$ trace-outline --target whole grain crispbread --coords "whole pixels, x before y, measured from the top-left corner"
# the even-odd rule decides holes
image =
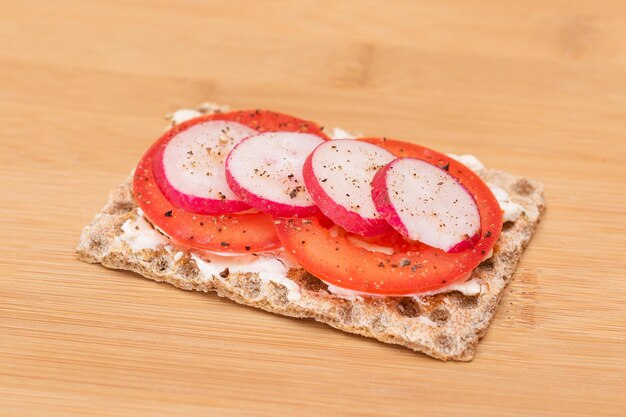
[[[537,226],[544,209],[543,186],[538,182],[492,169],[484,169],[479,175],[486,181],[504,188],[514,201],[524,207],[524,213],[516,221],[505,224],[492,258],[485,261],[474,272],[472,277],[481,279],[481,293],[476,296],[465,296],[457,292],[415,298],[409,297],[365,298],[347,299],[328,293],[326,284],[301,269],[290,268],[287,277],[299,285],[301,295],[297,300],[288,298],[288,288],[279,283],[261,280],[257,273],[231,273],[226,277],[206,277],[199,270],[191,254],[185,252],[182,256],[163,246],[156,249],[143,249],[135,251],[118,237],[122,234],[121,226],[127,220],[137,216],[136,205],[132,192],[131,177],[111,192],[108,202],[81,234],[77,249],[78,258],[86,262],[100,263],[108,268],[130,270],[156,281],[164,281],[184,290],[211,291],[237,302],[282,315],[301,318],[311,318],[341,330],[374,338],[383,342],[401,345],[442,360],[470,361],[473,357],[477,343],[485,333],[495,314],[498,303],[505,287],[511,279],[522,253]]]

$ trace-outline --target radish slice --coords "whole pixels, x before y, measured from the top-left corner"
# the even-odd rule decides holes
[[[372,236],[384,233],[390,230],[389,226],[376,210],[371,194],[371,181],[378,170],[394,159],[393,155],[381,147],[365,142],[357,141],[349,140],[335,140],[319,145],[307,159],[303,169],[305,183],[311,196],[322,212],[337,224],[350,232],[364,236]]]
[[[480,223],[480,218],[477,205],[471,194],[451,175],[445,170],[437,166],[415,158],[398,158],[379,171],[375,176],[372,186],[372,196],[377,209],[392,227],[408,239],[420,241],[431,246],[445,251],[458,252],[470,247],[476,242]]]
[[[290,132],[267,132],[243,140],[231,151],[226,162],[226,177],[229,185],[235,194],[251,206],[261,211],[282,217],[307,217],[315,214],[319,211],[305,187],[302,172],[302,167],[307,156],[320,144],[326,141],[315,134]]]
[[[154,175],[160,189],[170,202],[184,210],[201,214],[217,214],[237,212],[248,209],[248,205],[233,193],[228,186],[224,171],[225,159],[234,146],[244,138],[258,134],[256,130],[235,122],[216,120],[193,125],[177,134],[158,151],[154,159]]]

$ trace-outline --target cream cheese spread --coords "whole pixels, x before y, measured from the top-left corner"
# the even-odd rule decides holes
[[[287,297],[289,301],[298,301],[301,297],[300,287],[292,280],[287,277],[289,266],[288,261],[282,259],[280,251],[258,254],[240,254],[240,256],[223,256],[212,254],[203,254],[202,257],[196,254],[191,255],[201,273],[203,278],[207,280],[218,279],[225,279],[224,275],[224,271],[228,270],[228,273],[256,273],[263,283],[274,282],[282,285],[287,288],[288,293]]]
[[[484,170],[484,166],[474,155],[468,154],[462,155],[450,154],[446,155],[460,162],[469,168],[474,172],[479,173]]]
[[[354,139],[357,137],[356,135],[336,126],[332,131],[331,135],[332,139]]]
[[[281,250],[254,254],[221,253],[205,251],[200,254],[192,253],[191,256],[194,260],[204,279],[209,280],[216,278],[221,279],[220,273],[228,269],[230,273],[256,273],[264,284],[271,281],[285,286],[288,291],[288,300],[293,301],[299,300],[301,296],[300,289],[296,283],[287,277],[288,269],[297,266],[291,258],[286,255],[285,251]],[[171,254],[172,249],[169,243],[169,239],[154,228],[145,218],[141,209],[137,209],[135,218],[126,220],[121,227],[123,233],[116,239],[126,243],[135,253],[145,249],[156,250],[163,247]],[[174,261],[179,261],[185,255],[181,250],[173,254]]]
[[[202,116],[200,115],[204,114],[197,110],[193,109],[179,109],[172,114],[171,119],[172,123],[175,125],[179,124],[197,117]]]
[[[135,218],[126,220],[121,227],[123,233],[117,238],[124,242],[134,251],[138,251],[146,249],[150,249],[154,250],[169,243],[169,240],[163,235],[153,228],[151,224],[147,222],[142,212],[138,211],[138,212]]]
[[[171,120],[172,125],[176,125],[200,116],[206,114],[213,114],[219,112],[226,112],[230,110],[229,106],[221,105],[216,103],[208,102],[204,102],[198,106],[194,109],[180,109],[166,116],[168,118]]]
[[[506,190],[499,186],[492,183],[487,183],[487,184],[496,198],[503,212],[503,222],[516,221],[524,211],[524,208],[520,205],[512,201],[511,197]],[[484,170],[484,166],[474,155],[465,155],[447,154],[452,158],[462,163],[475,172],[479,173]]]
[[[506,190],[499,186],[491,183],[487,183],[497,200],[500,206],[503,211],[503,222],[516,221],[524,211],[524,208],[520,205],[512,201],[511,197]]]
[[[362,300],[364,296],[371,297],[377,297],[396,296],[418,298],[456,291],[457,291],[467,296],[475,296],[481,292],[481,282],[478,278],[467,279],[467,277],[456,282],[431,291],[408,294],[396,295],[383,295],[371,294],[347,289],[335,286],[326,282],[328,288],[328,292],[338,297],[350,300]]]

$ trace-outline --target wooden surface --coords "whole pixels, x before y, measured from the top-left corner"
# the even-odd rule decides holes
[[[351,2],[235,2],[120,0],[106,1],[0,1],[0,237],[0,416],[106,415],[123,416],[438,415],[556,416],[623,415],[626,406],[626,255],[626,35],[626,1],[491,1]],[[504,298],[497,316],[472,363],[444,363],[410,351],[335,331],[317,323],[279,317],[203,294],[185,292],[126,273],[77,262],[73,250],[81,229],[103,205],[109,189],[121,181],[164,127],[165,113],[208,99],[237,108],[271,108],[318,120],[325,125],[416,141],[446,152],[475,153],[485,164],[544,181],[549,209]]]

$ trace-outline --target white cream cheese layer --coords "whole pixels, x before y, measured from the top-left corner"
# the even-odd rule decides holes
[[[229,106],[221,105],[216,103],[208,102],[204,102],[199,105],[194,109],[185,109],[187,108],[180,109],[166,116],[171,121],[172,125],[176,125],[200,116],[207,114],[213,114],[219,112],[226,112],[230,110]]]
[[[484,170],[484,166],[474,155],[466,154],[462,155],[450,154],[446,154],[450,157],[460,162],[469,168],[473,171],[479,173]]]
[[[285,286],[288,291],[288,300],[297,301],[301,296],[300,289],[296,283],[287,277],[289,268],[297,266],[282,250],[255,254],[218,253],[217,252],[203,251],[201,255],[193,253],[191,255],[205,280],[216,279],[224,279],[219,275],[227,269],[232,273],[257,273],[262,282],[266,283],[271,281]],[[137,252],[146,249],[155,250],[164,247],[169,253],[173,252],[168,238],[157,231],[145,218],[141,209],[137,209],[135,219],[129,219],[120,227],[123,233],[118,237],[119,241],[125,242],[133,251]],[[185,254],[178,250],[173,256],[175,262],[179,261]]]
[[[395,296],[411,297],[416,299],[427,296],[457,291],[467,296],[475,296],[481,292],[481,283],[480,279],[475,278],[467,280],[467,278],[463,278],[457,282],[444,286],[435,290],[409,294],[397,295]],[[395,295],[384,295],[370,294],[362,292],[350,290],[339,287],[326,283],[328,287],[328,292],[338,297],[350,300],[362,300],[364,296],[381,298]]]
[[[503,222],[513,221],[517,220],[524,211],[524,208],[520,205],[512,201],[511,197],[506,190],[499,186],[492,183],[487,183],[497,200],[503,212]],[[479,173],[484,170],[484,166],[474,155],[465,155],[447,154],[452,158],[462,163],[475,172]]]
[[[332,139],[354,139],[357,137],[356,135],[336,126],[332,131],[331,135]]]
[[[191,255],[192,259],[195,261],[203,277],[208,280],[215,279],[225,279],[228,273],[256,273],[263,283],[274,282],[282,285],[286,287],[288,291],[287,297],[289,301],[298,301],[301,297],[300,287],[293,281],[287,277],[289,266],[288,260],[283,260],[281,251],[259,254],[242,254],[239,256],[223,256],[203,253],[202,257],[196,254]]]
[[[197,110],[193,109],[179,109],[172,114],[171,119],[172,123],[175,125],[179,124],[197,117],[202,116],[200,115],[204,114]]]
[[[498,201],[500,206],[503,211],[503,222],[516,221],[524,211],[524,208],[520,205],[512,201],[510,196],[506,190],[499,186],[491,183],[486,183],[489,187]]]
[[[413,297],[417,297],[430,296],[443,293],[457,291],[464,295],[469,296],[475,296],[481,292],[481,280],[477,278],[473,278],[468,280],[462,279],[456,282],[432,291],[429,291],[412,295]]]
[[[154,250],[169,243],[168,239],[163,235],[153,228],[151,224],[147,222],[139,208],[136,218],[127,220],[121,227],[123,233],[117,238],[124,242],[134,251],[139,251],[145,249],[150,249]]]

